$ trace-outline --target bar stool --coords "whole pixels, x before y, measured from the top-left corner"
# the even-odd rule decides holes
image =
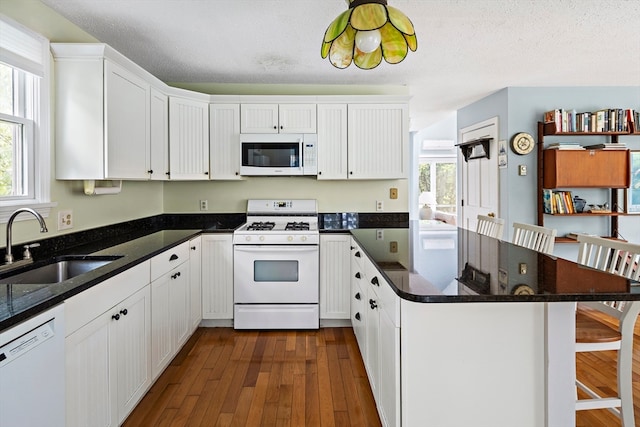
[[[513,224],[514,232],[512,243],[521,246],[546,254],[552,254],[554,246],[557,230],[534,225],[514,222]]]
[[[504,227],[504,219],[482,215],[477,215],[477,223],[476,232],[479,234],[491,237],[498,239],[502,238]]]

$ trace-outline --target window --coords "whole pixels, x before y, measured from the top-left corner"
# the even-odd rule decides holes
[[[418,167],[418,200],[425,199],[432,206],[433,202],[428,200],[435,198],[435,206],[430,207],[434,210],[450,213],[456,213],[456,158],[438,158],[420,157]],[[424,197],[423,193],[429,194],[429,197]]]
[[[6,222],[13,211],[20,207],[32,207],[44,216],[48,216],[49,210],[55,204],[50,203],[50,170],[49,105],[49,41],[37,34],[0,15],[0,106],[0,222]]]

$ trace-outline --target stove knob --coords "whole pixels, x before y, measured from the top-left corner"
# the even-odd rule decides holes
[[[250,241],[251,240],[251,236],[246,236],[245,239],[246,241]]]
[[[293,239],[293,237],[292,236],[288,236],[287,239],[288,241],[292,241]]]
[[[260,236],[259,239],[260,241],[264,241],[265,239],[265,237],[264,236]]]
[[[307,236],[302,236],[301,239],[303,242],[307,240]]]

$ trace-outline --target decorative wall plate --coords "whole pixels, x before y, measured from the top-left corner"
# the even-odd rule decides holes
[[[512,149],[516,154],[520,155],[524,155],[528,154],[534,150],[535,144],[535,140],[530,134],[523,132],[515,134],[511,142]]]

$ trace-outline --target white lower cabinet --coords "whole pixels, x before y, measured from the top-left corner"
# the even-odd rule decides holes
[[[400,395],[400,300],[374,264],[364,253],[356,242],[352,240],[351,247],[351,321],[383,426],[401,426]]]
[[[349,319],[350,315],[350,265],[349,256],[351,240],[350,235],[344,234],[322,234],[320,240],[320,319]]]
[[[153,378],[157,378],[186,341],[190,332],[190,312],[189,297],[190,293],[189,268],[189,241],[185,243],[154,257],[151,261],[151,271],[152,277],[156,277],[151,283],[152,325],[152,368]]]
[[[199,236],[189,241],[189,247],[190,251],[189,258],[189,269],[190,273],[189,282],[189,321],[190,323],[189,328],[191,334],[199,325],[202,319],[202,287],[201,272],[202,258],[201,237]]]
[[[149,280],[149,263],[145,262],[65,301],[67,334],[65,342],[65,374],[66,426],[71,427],[95,426],[99,427],[118,426],[132,410],[151,384],[150,351],[151,314]]]
[[[205,234],[201,236],[202,242],[202,319],[233,319],[233,257],[232,234]]]

